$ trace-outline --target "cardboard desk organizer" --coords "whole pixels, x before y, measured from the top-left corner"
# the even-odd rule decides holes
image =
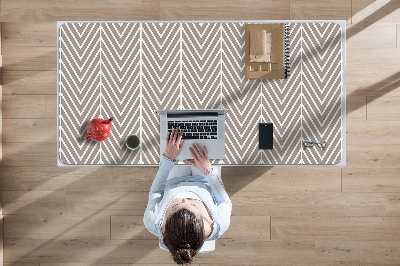
[[[286,42],[288,39],[288,26],[287,28],[283,22],[278,24],[245,24],[245,77],[251,79],[282,79],[287,78],[288,72],[288,56],[289,48]]]

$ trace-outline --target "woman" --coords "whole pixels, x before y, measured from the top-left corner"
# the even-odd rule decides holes
[[[208,153],[205,146],[202,150],[196,143],[189,148],[193,159],[184,161],[191,166],[188,174],[178,176],[170,172],[174,167],[175,159],[182,150],[186,142],[182,140],[183,132],[176,128],[167,135],[167,143],[165,152],[161,157],[158,171],[150,189],[148,204],[144,216],[144,223],[147,229],[162,240],[168,248],[175,262],[179,264],[191,263],[206,240],[216,240],[229,228],[232,205],[223,185],[220,175],[216,167],[212,167],[208,158]],[[177,167],[174,171],[181,168]]]

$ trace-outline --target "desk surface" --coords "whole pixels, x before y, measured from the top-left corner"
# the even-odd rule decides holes
[[[159,161],[159,118],[153,110],[160,109],[192,109],[225,108],[230,109],[226,123],[226,159],[214,163],[230,165],[328,165],[343,163],[345,158],[345,73],[345,24],[341,22],[298,22],[286,21],[290,28],[290,76],[283,80],[250,80],[244,78],[244,22],[60,22],[58,30],[58,153],[59,165],[157,165]],[[107,118],[114,117],[111,136],[104,142],[85,141],[86,126],[91,119],[98,117]],[[274,122],[274,150],[258,150],[258,123]],[[142,140],[140,148],[134,151],[126,149],[124,141],[128,134],[137,134]],[[304,140],[327,141],[326,151],[316,147],[304,150],[302,144]]]

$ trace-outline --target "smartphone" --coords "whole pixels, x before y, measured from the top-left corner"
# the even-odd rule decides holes
[[[259,126],[259,149],[273,149],[273,124],[271,123],[260,123]]]

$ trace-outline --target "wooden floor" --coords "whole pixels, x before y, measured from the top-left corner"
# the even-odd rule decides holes
[[[231,0],[198,1],[175,0],[1,0],[1,25],[3,65],[2,72],[2,118],[2,190],[4,233],[4,265],[44,266],[63,265],[106,265],[159,264],[172,263],[168,253],[158,249],[158,240],[146,230],[142,222],[148,191],[157,168],[133,167],[57,167],[56,74],[56,20],[196,20],[343,19],[347,21],[347,167],[223,167],[223,179],[233,203],[231,226],[225,235],[217,241],[217,248],[213,253],[199,255],[195,265],[400,265],[400,0],[253,0],[249,1]]]

